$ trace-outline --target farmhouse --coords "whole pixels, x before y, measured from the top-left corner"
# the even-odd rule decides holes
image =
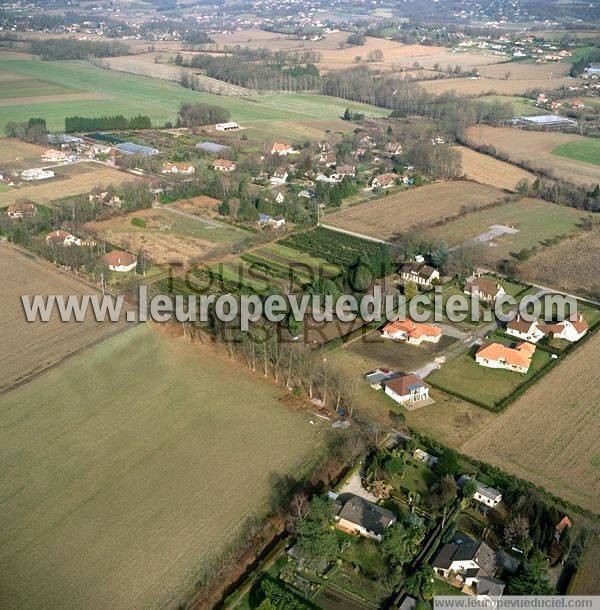
[[[230,172],[236,170],[236,163],[232,161],[225,159],[215,159],[212,164],[214,169],[221,172]]]
[[[54,149],[49,149],[41,155],[41,159],[46,162],[52,162],[56,163],[65,162],[67,159],[67,154],[61,151]]]
[[[433,343],[437,343],[441,339],[442,333],[442,329],[434,325],[430,325],[421,323],[417,323],[408,319],[406,320],[398,320],[387,324],[383,329],[382,336],[390,339],[404,341],[412,345],[419,345],[424,341]]]
[[[400,375],[386,368],[379,368],[365,375],[365,380],[368,382],[372,389],[379,390],[383,388],[383,382],[391,380],[399,377]]]
[[[430,468],[434,466],[439,460],[439,458],[427,452],[417,448],[414,451],[412,455],[413,459],[420,461],[426,464]]]
[[[171,173],[172,174],[194,174],[195,170],[194,166],[188,163],[170,162],[166,162],[162,164],[162,173],[165,174]]]
[[[391,173],[387,173],[374,177],[371,183],[371,187],[374,189],[378,188],[383,189],[387,189],[392,188],[395,184],[396,179],[396,175]]]
[[[418,403],[429,399],[429,387],[421,378],[414,374],[410,374],[399,376],[398,378],[385,381],[381,384],[385,387],[385,393],[398,403],[404,406],[412,406]]]
[[[28,169],[21,172],[21,179],[27,181],[39,180],[51,178],[55,175],[53,171],[40,168],[35,168],[31,169]]]
[[[569,319],[553,324],[548,324],[540,325],[540,328],[544,333],[551,334],[553,338],[566,340],[570,342],[577,342],[585,335],[588,329],[588,324],[581,314],[576,314]]]
[[[46,237],[46,242],[67,247],[74,245],[78,246],[82,245],[81,240],[70,233],[66,231],[62,230],[56,230],[49,233]]]
[[[502,493],[491,487],[484,485],[478,481],[475,480],[476,488],[473,494],[473,498],[477,501],[486,506],[494,508],[502,501]],[[457,482],[457,486],[461,488],[472,479],[467,475],[462,475]]]
[[[403,280],[408,282],[412,282],[420,286],[431,288],[433,280],[439,280],[440,276],[439,271],[421,261],[417,261],[413,262],[407,262],[403,264],[400,275]]]
[[[474,540],[462,533],[458,533],[453,541],[442,546],[432,563],[432,567],[437,574],[466,593],[473,595],[492,597],[501,597],[505,586],[501,580],[495,579],[494,575],[498,568],[495,552],[484,542]]]
[[[22,219],[26,217],[34,217],[37,213],[37,208],[35,204],[31,203],[22,203],[8,206],[7,210],[7,214],[9,218],[16,219]]]
[[[381,542],[387,529],[397,520],[394,513],[354,494],[346,494],[338,495],[330,492],[329,496],[333,501],[333,512],[337,528],[352,535],[361,535]]]
[[[114,250],[103,256],[102,261],[108,266],[109,270],[117,272],[128,272],[134,269],[137,264],[137,260],[135,256],[123,251]]]
[[[282,185],[286,183],[287,181],[288,176],[288,172],[286,171],[276,171],[270,178],[269,180],[271,184],[276,185]]]
[[[259,218],[258,223],[262,226],[267,226],[271,228],[276,229],[285,226],[285,219],[283,216],[279,216],[273,217],[267,214],[259,214]]]
[[[236,131],[241,129],[241,126],[235,122],[231,121],[230,121],[222,123],[218,123],[215,125],[215,129],[219,131]]]
[[[492,303],[505,294],[504,288],[498,283],[492,280],[481,278],[473,278],[468,279],[465,286],[464,291],[465,294],[470,294],[471,296],[480,300]]]
[[[536,343],[545,336],[545,332],[541,330],[537,322],[538,321],[527,321],[523,319],[518,315],[506,324],[506,333],[519,339],[531,342]]]
[[[271,149],[271,155],[276,154],[280,156],[286,156],[295,152],[292,146],[286,143],[274,142]]]
[[[519,372],[525,374],[529,369],[532,357],[535,352],[536,347],[530,343],[522,342],[517,344],[514,348],[511,348],[499,343],[493,343],[482,346],[476,353],[476,362],[481,366],[492,368],[499,368]]]

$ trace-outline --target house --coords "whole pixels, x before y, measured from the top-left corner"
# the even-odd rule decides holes
[[[519,315],[508,322],[506,328],[506,333],[519,339],[533,343],[536,343],[545,336],[545,332],[541,329],[536,321],[526,321]]]
[[[109,270],[117,272],[128,272],[134,269],[137,265],[137,260],[135,256],[129,253],[122,251],[114,250],[103,256],[102,261],[108,266]]]
[[[318,163],[327,167],[331,167],[336,165],[336,157],[334,153],[330,152],[322,152],[318,158]]]
[[[418,375],[412,374],[403,375],[393,379],[382,382],[386,394],[398,403],[404,406],[412,406],[419,402],[424,401],[429,399],[429,387]]]
[[[16,219],[22,219],[28,217],[34,217],[37,213],[37,208],[35,204],[31,203],[22,203],[8,206],[7,210],[7,214],[9,218]]]
[[[121,208],[121,199],[116,194],[105,191],[89,194],[89,201],[92,203],[97,203],[108,207]]]
[[[275,199],[276,203],[280,204],[284,202],[285,201],[285,197],[282,192],[278,191],[275,196]]]
[[[356,149],[354,153],[355,158],[360,159],[364,158],[367,152],[365,148],[361,147],[360,147]]]
[[[162,173],[165,174],[171,173],[172,174],[194,174],[195,170],[194,166],[188,163],[170,162],[166,162],[162,164]]]
[[[67,161],[67,154],[61,151],[54,149],[47,149],[41,156],[42,161],[48,162],[59,163]]]
[[[562,339],[571,342],[577,342],[585,335],[588,329],[588,324],[581,314],[574,314],[570,319],[551,324],[544,324],[540,325],[540,330],[551,335],[556,339]]]
[[[541,92],[538,96],[536,102],[536,106],[541,107],[545,107],[545,106],[548,102],[549,101],[547,96],[545,93]]]
[[[287,181],[288,175],[287,171],[278,170],[269,178],[269,182],[274,185],[284,185]]]
[[[35,168],[31,169],[28,169],[21,172],[21,179],[27,181],[39,180],[51,178],[55,176],[54,171],[40,168]]]
[[[218,123],[214,126],[216,130],[225,132],[226,131],[236,131],[241,129],[241,126],[235,122],[231,121],[226,122],[222,123]]]
[[[431,468],[436,465],[439,460],[439,458],[430,454],[427,452],[417,448],[414,451],[412,455],[413,459],[420,461],[424,463]]]
[[[432,281],[440,279],[439,271],[433,267],[428,265],[421,261],[416,261],[414,262],[407,262],[403,264],[400,274],[402,280],[415,283],[416,285],[428,288],[432,287]]]
[[[49,233],[46,237],[46,242],[67,247],[69,247],[74,245],[78,246],[82,245],[81,240],[70,233],[66,231],[62,230],[56,230]]]
[[[314,189],[311,188],[300,191],[297,196],[299,199],[300,197],[305,198],[309,200],[313,199],[316,195],[316,193]]]
[[[472,277],[467,280],[464,290],[464,294],[470,294],[473,298],[492,303],[505,294],[504,288],[498,283],[492,280],[484,278],[478,278]]]
[[[572,108],[579,109],[584,109],[585,107],[585,103],[580,99],[573,99],[569,104]]]
[[[401,155],[403,151],[402,145],[400,143],[396,142],[388,142],[386,146],[385,147],[385,151],[390,154],[395,155]]]
[[[476,488],[473,494],[473,498],[477,501],[486,506],[494,508],[502,501],[502,493],[491,487],[484,485],[475,479]],[[457,482],[457,486],[461,488],[472,479],[467,475],[462,475]]]
[[[535,352],[536,347],[530,343],[522,342],[512,348],[499,343],[492,343],[482,346],[477,352],[475,358],[478,365],[490,368],[499,368],[522,373],[527,373],[531,364],[532,357]]]
[[[273,217],[267,214],[260,213],[258,223],[262,226],[267,226],[271,228],[276,229],[285,226],[286,221],[284,217],[279,215],[280,216]]]
[[[322,172],[318,173],[315,179],[316,181],[329,183],[330,184],[335,184],[341,181],[342,180],[338,180],[336,176],[332,174],[332,175],[328,176]]]
[[[338,495],[330,492],[329,496],[333,501],[333,512],[337,528],[352,535],[361,535],[378,541],[382,540],[386,531],[396,520],[396,515],[389,510],[381,507],[363,498],[350,493]]]
[[[345,177],[349,177],[354,178],[356,174],[355,170],[355,166],[343,165],[337,165],[334,175],[333,173],[331,177],[336,179],[336,181],[341,182]]]
[[[383,388],[383,382],[399,377],[399,374],[392,371],[386,368],[379,368],[365,375],[365,380],[368,382],[372,389],[379,390]]]
[[[493,598],[500,597],[504,591],[505,585],[501,580],[494,578],[498,565],[495,552],[484,542],[475,540],[462,533],[458,533],[451,542],[443,545],[434,558],[432,565],[435,573],[468,594]]]
[[[396,175],[391,173],[387,173],[374,177],[370,186],[374,189],[378,188],[383,189],[388,189],[394,186],[396,179]]]
[[[236,163],[230,160],[224,159],[215,159],[212,164],[214,169],[221,172],[230,172],[236,170]]]
[[[561,520],[555,527],[555,537],[556,541],[559,541],[565,531],[572,527],[572,523],[568,517],[569,516],[564,516]]]
[[[271,155],[276,154],[280,156],[286,156],[295,152],[292,146],[286,143],[274,142],[271,148]]]
[[[387,324],[383,329],[382,336],[390,339],[404,341],[412,345],[419,345],[424,341],[433,343],[437,343],[441,339],[442,333],[442,329],[434,325],[430,325],[421,323],[417,323],[408,319],[406,320],[398,320]]]

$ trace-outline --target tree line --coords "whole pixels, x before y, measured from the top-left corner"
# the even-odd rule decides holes
[[[30,42],[30,49],[33,54],[38,55],[44,60],[62,60],[85,59],[89,56],[102,57],[111,57],[131,54],[130,48],[124,43],[117,41],[84,41],[68,39],[51,39],[47,40],[38,40]]]
[[[114,115],[112,116],[90,117],[71,116],[73,117],[65,117],[65,131],[68,133],[72,132],[93,131],[97,130],[102,131],[117,131],[131,129],[150,129],[152,126],[149,116],[139,115],[129,118],[122,115]]]

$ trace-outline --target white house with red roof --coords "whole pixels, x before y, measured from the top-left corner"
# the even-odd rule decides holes
[[[442,338],[442,329],[438,326],[420,323],[408,319],[406,320],[398,320],[387,324],[383,329],[382,336],[390,339],[404,341],[409,344],[414,345],[419,345],[423,342],[437,343]]]
[[[404,406],[413,406],[420,402],[425,401],[429,399],[429,386],[419,377],[412,373],[406,375],[402,375],[394,379],[386,380],[382,382],[386,394],[398,403]]]

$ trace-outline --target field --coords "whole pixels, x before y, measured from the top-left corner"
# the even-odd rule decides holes
[[[97,186],[117,185],[136,180],[135,176],[104,165],[90,162],[83,162],[54,168],[55,177],[47,180],[24,182],[18,187],[0,193],[0,208],[8,206],[21,198],[27,198],[37,203],[47,203],[57,199],[83,193],[87,193]],[[38,162],[37,167],[44,165]]]
[[[526,262],[521,264],[520,269],[521,276],[529,281],[551,286],[558,289],[595,298],[600,300],[600,229],[596,228],[590,232],[584,232],[557,245],[546,248]]]
[[[579,141],[562,144],[553,150],[553,154],[570,159],[596,165],[600,165],[600,141],[596,140],[588,140],[584,141]]]
[[[596,335],[570,355],[489,426],[463,447],[465,453],[494,464],[518,476],[525,478],[574,503],[597,512],[600,498],[600,464],[599,441],[600,379],[595,373],[600,351],[600,336]]]
[[[569,73],[570,65],[568,62],[549,63],[541,64],[525,61],[502,63],[481,66],[478,70],[481,75],[486,78],[505,80],[506,75],[509,74],[508,81],[519,80],[529,82],[533,80],[548,79],[560,80]]]
[[[346,230],[353,231],[383,240],[392,240],[411,227],[430,224],[458,215],[465,208],[473,206],[484,207],[492,204],[502,199],[502,192],[489,186],[466,181],[437,182],[438,183],[395,193],[375,199],[370,202],[345,209],[327,216],[324,224]]]
[[[545,114],[548,112],[546,109],[537,107],[534,100],[518,96],[504,95],[487,95],[478,98],[478,101],[489,103],[499,103],[504,104],[509,103],[512,107],[513,116],[527,116]]]
[[[89,225],[104,239],[128,251],[136,252],[142,249],[152,261],[158,264],[188,264],[191,258],[204,256],[220,244],[229,244],[241,241],[248,236],[247,232],[219,223],[176,213],[167,209],[143,210]],[[135,217],[147,225],[142,227],[131,224]]]
[[[119,325],[97,323],[90,319],[81,323],[66,325],[56,318],[46,323],[26,323],[20,299],[20,295],[71,295],[96,294],[96,290],[84,284],[68,274],[60,271],[52,265],[14,248],[0,241],[0,284],[3,288],[1,300],[3,314],[0,325],[3,349],[0,354],[0,390],[61,360],[69,354],[119,329]]]
[[[293,121],[306,122],[339,118],[347,107],[371,116],[385,116],[389,113],[383,109],[326,96],[306,94],[275,94],[239,98],[192,91],[172,82],[101,69],[83,61],[50,61],[6,59],[0,53],[0,70],[34,78],[42,78],[57,84],[81,89],[89,93],[103,95],[104,99],[72,102],[45,102],[39,98],[32,98],[26,102],[22,100],[0,108],[0,130],[9,121],[23,121],[33,116],[45,116],[49,129],[63,129],[65,116],[77,115],[89,117],[119,113],[129,117],[141,114],[149,116],[155,123],[162,124],[167,121],[175,122],[177,110],[182,102],[199,102],[215,104],[227,108],[231,113],[232,119],[242,124],[255,123],[260,127],[267,121]]]
[[[0,480],[4,498],[0,508],[0,606],[36,608],[59,607],[130,608],[175,607],[190,590],[199,574],[234,541],[248,519],[266,510],[275,481],[288,472],[298,476],[306,469],[323,433],[304,416],[280,402],[281,394],[275,387],[248,376],[232,365],[179,339],[169,339],[142,324],[109,339],[1,399]]]
[[[466,177],[480,183],[511,191],[515,191],[518,184],[523,180],[531,182],[535,179],[533,174],[515,166],[497,159],[488,155],[483,154],[463,146],[459,146],[462,158],[462,168]]]
[[[569,595],[600,595],[600,536],[595,532],[591,532],[588,540],[586,549],[580,561],[579,567],[569,587],[568,592]]]
[[[41,165],[41,156],[47,148],[15,139],[0,138],[0,163],[4,171],[11,170],[24,169]]]
[[[539,349],[535,352],[528,372],[524,375],[520,373],[499,369],[493,369],[481,366],[476,363],[474,356],[475,348],[469,353],[464,354],[450,360],[427,377],[428,382],[435,383],[438,388],[455,392],[466,398],[483,404],[492,409],[504,399],[508,397],[521,385],[536,374],[551,361],[550,354]]]
[[[508,127],[475,126],[467,129],[467,139],[478,145],[491,145],[514,161],[526,163],[534,169],[541,169],[552,172],[555,176],[568,181],[589,186],[598,182],[598,167],[593,164],[558,156],[552,153],[559,146],[569,143],[589,143],[590,139],[574,134],[566,134],[551,132],[529,131]]]
[[[500,225],[518,229],[518,233],[501,235],[483,243],[471,246],[476,249],[477,259],[483,264],[494,264],[525,248],[530,248],[556,236],[573,232],[587,216],[585,212],[568,207],[550,203],[537,199],[525,198],[520,200],[473,213],[438,227],[434,227],[426,232],[427,237],[437,240],[443,240],[451,247],[474,239],[488,232],[493,225]]]

